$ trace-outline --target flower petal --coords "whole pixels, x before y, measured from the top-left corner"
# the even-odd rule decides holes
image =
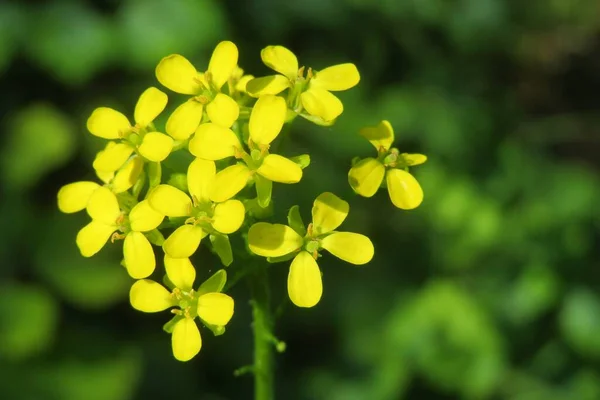
[[[196,324],[192,318],[183,318],[174,325],[172,336],[172,349],[174,357],[179,361],[185,362],[193,358],[200,351],[202,344],[200,333]]]
[[[125,115],[111,108],[105,107],[99,107],[94,110],[87,121],[87,128],[89,132],[96,136],[106,139],[118,139],[123,135],[131,128],[131,124]]]
[[[328,192],[324,192],[315,199],[312,210],[313,231],[318,235],[320,235],[334,230],[342,224],[349,212],[349,204],[332,193]]]
[[[214,88],[218,90],[226,83],[236,68],[238,60],[238,50],[235,44],[230,41],[221,41],[216,47],[212,54],[207,71]]]
[[[132,286],[129,293],[130,302],[133,308],[140,311],[150,313],[163,311],[175,305],[173,298],[168,290],[160,284],[151,280],[143,279],[135,282]]]
[[[98,171],[109,172],[114,172],[123,166],[135,149],[127,143],[108,142],[104,150],[98,152],[93,162],[93,168]]]
[[[194,132],[200,124],[203,114],[203,104],[193,99],[191,99],[177,107],[169,117],[166,124],[166,132],[175,139],[181,141],[187,140]]]
[[[389,150],[395,138],[393,128],[390,123],[386,120],[382,120],[377,126],[369,127],[362,128],[358,133],[365,138],[379,151],[382,149],[385,150]]]
[[[246,93],[247,91],[246,87],[247,87],[248,82],[255,78],[254,77],[253,75],[244,75],[239,79],[235,85],[235,90],[242,93]]]
[[[142,232],[150,231],[158,227],[164,218],[164,215],[152,208],[148,200],[143,200],[132,208],[129,214],[129,218],[130,226],[133,231]]]
[[[137,181],[143,169],[144,162],[141,157],[136,156],[129,159],[126,163],[116,174],[111,183],[112,189],[114,193],[118,194],[126,191],[130,189]]]
[[[238,138],[232,130],[218,125],[214,123],[203,123],[197,129],[195,135],[190,141],[189,146],[189,150],[194,156],[208,160],[220,160],[229,157],[234,156],[236,150],[242,147]]]
[[[175,92],[183,94],[192,95],[198,94],[201,90],[201,86],[197,70],[185,57],[177,54],[172,54],[162,59],[159,63],[155,71],[158,81],[164,86]]]
[[[248,235],[248,244],[251,251],[255,254],[266,257],[278,257],[286,255],[295,251],[301,248],[303,244],[303,238],[290,227],[282,224],[273,224],[262,222],[254,224],[249,230]]]
[[[300,97],[303,106],[309,114],[322,118],[326,122],[333,120],[343,113],[343,104],[337,97],[326,90],[318,87],[312,87],[307,91],[303,92]]]
[[[321,246],[335,256],[345,261],[357,265],[367,264],[373,258],[374,252],[374,248],[370,239],[366,236],[361,234],[348,232],[335,232],[322,239]]]
[[[212,188],[216,173],[216,167],[214,162],[198,158],[197,158],[189,164],[187,175],[188,190],[192,197],[201,202],[209,201],[211,188]]]
[[[126,235],[123,246],[124,259],[126,268],[130,276],[135,279],[140,279],[145,278],[152,274],[156,266],[156,264],[154,252],[150,243],[143,233],[132,231]]]
[[[65,185],[60,189],[57,195],[58,205],[59,210],[64,213],[73,213],[85,209],[93,192],[101,186],[96,183],[91,181],[81,181]]]
[[[346,63],[329,67],[315,73],[315,76],[311,79],[310,84],[315,85],[329,91],[341,91],[349,89],[357,85],[360,80],[360,75],[355,65],[351,63]]]
[[[190,215],[192,207],[192,202],[188,195],[171,185],[162,184],[155,187],[148,196],[148,200],[152,208],[159,213],[169,217],[181,217]]]
[[[141,155],[150,161],[155,162],[160,162],[167,158],[171,151],[173,146],[173,140],[170,136],[157,132],[150,132],[145,134],[141,144],[138,149]]]
[[[261,58],[264,64],[268,67],[286,76],[290,80],[295,80],[298,73],[298,61],[295,55],[288,49],[282,46],[277,45],[275,46],[268,46],[261,50]]]
[[[286,117],[287,109],[286,102],[282,97],[271,95],[267,95],[259,97],[252,110],[249,121],[249,129],[250,137],[254,143],[261,145],[268,145],[275,139],[282,129]]]
[[[101,250],[116,229],[115,225],[108,225],[101,222],[92,220],[92,221],[82,228],[78,233],[76,239],[76,243],[83,257],[91,257]]]
[[[96,220],[106,225],[116,225],[116,220],[120,217],[121,213],[117,198],[115,194],[111,190],[106,187],[100,187],[94,191],[90,197],[87,207],[87,212],[93,220]]]
[[[214,202],[221,203],[233,197],[245,187],[250,177],[251,173],[247,166],[243,164],[235,164],[237,165],[229,166],[216,174],[212,190],[211,191],[210,199]]]
[[[237,231],[243,223],[245,215],[245,208],[242,202],[238,200],[229,200],[222,203],[217,204],[214,210],[212,226],[219,232],[225,234],[229,234]]]
[[[246,90],[249,95],[256,98],[266,95],[276,95],[280,93],[291,86],[290,80],[286,77],[282,75],[272,75],[268,76],[256,78],[249,81],[246,85]]]
[[[218,93],[212,101],[207,105],[207,113],[210,120],[220,126],[230,128],[239,116],[239,107],[236,101],[224,94]]]
[[[178,288],[185,291],[192,289],[196,275],[196,271],[189,258],[173,258],[165,254],[164,262],[166,273],[170,281]]]
[[[207,235],[199,226],[185,224],[179,227],[166,239],[163,245],[163,248],[166,254],[173,258],[187,258],[194,254],[198,248],[202,239]]]
[[[408,210],[413,209],[419,206],[423,199],[423,192],[421,187],[416,179],[410,173],[400,169],[387,170],[386,179],[389,195],[393,204],[400,209]]]
[[[301,180],[303,173],[301,167],[294,162],[286,158],[276,154],[269,154],[264,159],[261,165],[257,170],[257,173],[271,181],[290,184],[299,182]]]
[[[139,98],[134,111],[134,120],[139,127],[146,127],[163,111],[166,106],[168,101],[168,97],[165,93],[154,87],[150,87],[143,92]]]
[[[198,315],[202,320],[211,325],[222,326],[226,325],[232,317],[234,312],[234,300],[228,295],[221,293],[208,293],[203,295],[199,296],[197,310]]]
[[[288,276],[288,294],[291,300],[296,306],[308,308],[315,306],[319,301],[322,295],[323,289],[321,275],[318,265],[310,253],[302,250],[294,259],[291,264]]]
[[[353,190],[360,195],[366,197],[371,197],[376,193],[384,179],[385,172],[385,168],[383,164],[374,158],[365,158],[353,166],[348,173],[348,181]]]
[[[428,157],[422,154],[414,153],[402,153],[400,156],[402,157],[405,163],[409,166],[414,166],[422,164],[426,162]]]

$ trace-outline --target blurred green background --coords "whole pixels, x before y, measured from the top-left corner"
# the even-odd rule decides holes
[[[251,362],[252,341],[247,287],[235,286],[236,313],[225,335],[215,338],[205,330],[203,351],[191,363],[183,364],[172,359],[169,336],[160,329],[169,314],[148,315],[133,311],[126,298],[131,281],[119,265],[120,245],[109,246],[93,259],[81,258],[74,243],[77,230],[86,223],[86,215],[61,215],[56,208],[56,193],[63,184],[93,177],[91,157],[104,143],[86,132],[85,121],[95,106],[108,105],[131,114],[137,97],[149,85],[159,86],[153,71],[161,56],[181,52],[203,70],[216,43],[227,38],[239,45],[241,67],[259,77],[270,72],[260,63],[259,50],[269,44],[283,44],[298,54],[301,64],[318,69],[340,62],[356,62],[363,78],[358,87],[341,94],[346,110],[335,126],[323,129],[297,118],[287,155],[309,152],[313,160],[301,184],[274,188],[280,219],[290,205],[299,204],[306,220],[314,197],[330,190],[349,201],[352,209],[343,229],[370,235],[377,249],[373,262],[358,269],[326,254],[322,260],[325,294],[317,308],[305,310],[289,306],[277,322],[276,335],[289,346],[277,359],[277,394],[283,399],[519,399],[600,399],[600,182],[600,3],[596,0],[291,0],[219,1],[215,0],[41,1],[0,2],[0,141],[0,399],[105,400],[186,398],[191,399],[250,399],[253,381],[250,376],[234,377],[233,370]],[[427,153],[429,162],[412,170],[425,189],[425,202],[411,213],[393,208],[384,190],[371,200],[354,196],[345,179],[353,156],[373,156],[373,149],[356,132],[385,118],[393,123],[400,151]],[[276,302],[285,299],[286,264],[276,264],[271,273]],[[219,266],[216,257],[203,253],[196,263],[203,275]],[[170,95],[172,106],[181,100]]]

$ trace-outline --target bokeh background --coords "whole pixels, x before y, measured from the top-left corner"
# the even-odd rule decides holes
[[[225,335],[216,338],[204,330],[204,348],[192,362],[181,364],[172,359],[169,336],[160,329],[169,314],[145,315],[130,308],[126,297],[131,282],[120,264],[120,245],[109,246],[93,259],[81,258],[73,240],[86,215],[59,215],[55,194],[64,183],[92,178],[91,157],[104,143],[86,132],[85,121],[95,107],[106,104],[131,114],[137,97],[149,85],[159,86],[153,71],[160,58],[177,51],[204,69],[215,43],[228,38],[239,46],[241,67],[260,77],[270,71],[260,63],[259,50],[268,44],[282,44],[296,52],[302,64],[318,69],[340,62],[356,62],[363,78],[359,86],[341,95],[346,111],[333,128],[320,128],[298,118],[294,125],[288,155],[310,152],[312,161],[301,184],[274,189],[281,219],[287,207],[297,203],[307,219],[313,199],[324,190],[332,191],[351,202],[351,213],[343,228],[370,235],[377,251],[371,264],[354,268],[327,255],[322,258],[325,292],[319,306],[308,311],[285,305],[275,334],[289,346],[277,359],[277,398],[294,399],[445,399],[600,400],[600,211],[600,3],[596,0],[289,0],[221,1],[213,0],[1,1],[0,5],[0,177],[0,399],[113,400],[182,398],[195,399],[249,399],[253,390],[251,376],[233,377],[233,370],[251,362],[252,341],[247,287],[235,286],[236,314]],[[422,207],[409,213],[394,208],[383,191],[370,200],[354,196],[345,179],[352,157],[373,155],[371,146],[357,135],[359,127],[376,124],[382,117],[392,122],[400,151],[427,153],[429,162],[412,170],[426,191]],[[273,297],[278,304],[285,299],[286,264],[272,266]],[[196,261],[204,274],[219,265],[216,257],[205,253]]]

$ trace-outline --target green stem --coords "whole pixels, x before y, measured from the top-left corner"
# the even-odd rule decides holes
[[[265,266],[251,276],[252,303],[253,315],[254,351],[254,362],[255,400],[272,400],[274,397],[273,391],[274,373],[272,334],[273,323],[267,275]]]

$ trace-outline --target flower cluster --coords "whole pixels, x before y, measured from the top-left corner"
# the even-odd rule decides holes
[[[237,233],[247,240],[248,248],[241,249],[275,262],[293,259],[288,277],[288,293],[293,303],[301,307],[314,307],[321,298],[323,285],[317,260],[322,249],[354,265],[366,264],[373,258],[374,246],[365,235],[336,231],[349,213],[349,204],[331,193],[323,193],[315,200],[310,224],[305,228],[296,205],[289,211],[288,226],[258,220],[270,217],[272,185],[299,183],[310,160],[309,154],[290,156],[281,154],[274,145],[288,124],[298,115],[320,125],[331,125],[343,112],[342,102],[332,92],[350,89],[359,82],[360,76],[354,64],[335,65],[318,71],[300,66],[295,55],[283,46],[267,46],[261,53],[262,62],[279,74],[258,78],[247,74],[238,66],[238,50],[234,43],[225,40],[217,45],[205,70],[199,70],[183,56],[176,54],[163,58],[156,68],[156,77],[163,86],[187,98],[167,116],[162,130],[156,126],[169,101],[167,94],[152,86],[141,94],[133,112],[133,125],[127,116],[113,108],[99,107],[92,112],[86,126],[92,135],[109,140],[92,162],[98,181],[80,181],[63,186],[58,193],[58,207],[63,213],[86,211],[91,221],[77,233],[76,243],[83,257],[95,256],[109,241],[123,240],[123,265],[134,280],[130,292],[130,305],[143,312],[158,312],[171,308],[175,316],[163,328],[172,335],[172,349],[176,360],[187,361],[199,352],[202,342],[196,318],[216,335],[222,334],[234,311],[234,300],[222,292],[228,277],[221,268],[197,288],[193,287],[197,272],[190,260],[204,241],[227,268],[240,249],[231,248],[230,235]],[[378,159],[365,159],[354,165],[349,175],[351,186],[361,195],[371,197],[382,183],[384,171],[387,167],[387,185],[394,204],[402,208],[415,208],[423,195],[416,181],[402,169],[424,161],[424,156],[401,154],[390,148],[394,133],[390,130],[385,138],[378,136],[383,128],[368,128],[361,132],[379,151]],[[149,277],[158,273],[156,249],[162,249],[164,285]],[[163,162],[169,158],[187,161],[183,170],[163,169]]]

